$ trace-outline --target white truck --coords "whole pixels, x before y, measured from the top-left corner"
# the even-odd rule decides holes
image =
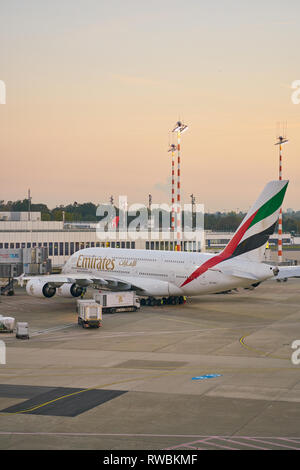
[[[91,300],[77,300],[78,325],[82,326],[84,328],[90,327],[97,328],[102,327],[102,309],[101,305],[97,304],[95,300],[89,299]]]
[[[140,300],[134,291],[117,291],[113,292],[107,291],[100,291],[92,296],[96,302],[102,306],[102,312],[105,313],[125,312],[132,311],[137,311],[140,307]]]
[[[14,329],[15,323],[15,318],[11,317],[7,317],[0,315],[0,332],[7,333],[12,333]]]

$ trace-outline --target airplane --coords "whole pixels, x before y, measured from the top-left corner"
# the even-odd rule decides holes
[[[294,276],[293,270],[286,271],[284,267],[272,266],[263,262],[265,246],[270,236],[274,231],[288,184],[288,180],[276,180],[268,183],[237,229],[227,246],[218,254],[212,254],[200,252],[190,252],[110,248],[87,248],[75,252],[65,264],[60,274],[27,277],[23,275],[18,278],[19,282],[27,281],[26,290],[28,294],[37,297],[51,298],[56,294],[63,297],[76,297],[82,296],[88,286],[116,291],[133,290],[141,297],[148,297],[150,305],[154,305],[158,298],[168,299],[168,303],[182,303],[183,297],[224,292],[239,288],[252,289],[264,281],[278,276],[289,277]]]

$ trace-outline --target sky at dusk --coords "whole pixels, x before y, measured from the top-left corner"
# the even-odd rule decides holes
[[[146,203],[150,192],[154,203],[169,202],[171,161],[168,145],[171,138],[169,132],[180,117],[190,127],[182,137],[182,159],[181,172],[183,200],[189,202],[191,193],[209,210],[245,210],[252,204],[267,181],[278,178],[278,147],[274,146],[276,135],[276,122],[287,122],[288,144],[284,147],[283,177],[290,180],[283,208],[300,209],[300,106],[292,102],[292,82],[300,78],[300,4],[297,0],[277,1],[188,0],[184,2],[164,0],[139,1],[63,0],[44,1],[30,0],[11,0],[0,5],[0,79],[6,83],[6,105],[0,105],[1,200],[25,199],[29,187],[34,202],[44,202],[51,208],[60,203],[83,202],[108,202],[110,196],[127,195],[129,203]]]

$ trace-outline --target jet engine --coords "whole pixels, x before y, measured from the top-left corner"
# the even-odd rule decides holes
[[[79,297],[84,291],[85,290],[84,287],[78,286],[77,284],[73,283],[74,284],[68,283],[66,283],[62,285],[57,289],[57,295],[67,298],[75,297]]]
[[[51,286],[48,282],[43,281],[39,279],[33,279],[28,282],[27,281],[26,290],[29,295],[42,298],[43,297],[50,298],[54,296],[56,292],[56,288]]]

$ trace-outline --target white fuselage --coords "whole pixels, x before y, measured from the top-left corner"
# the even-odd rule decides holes
[[[261,282],[273,276],[272,267],[265,264],[241,259],[241,257],[223,260],[216,255],[200,253],[127,249],[99,248],[88,248],[74,253],[67,262],[62,270],[62,274],[77,273],[91,275],[96,278],[118,280],[139,288],[147,295],[159,296],[174,295],[195,295],[219,292],[239,287],[248,287],[256,283]]]

